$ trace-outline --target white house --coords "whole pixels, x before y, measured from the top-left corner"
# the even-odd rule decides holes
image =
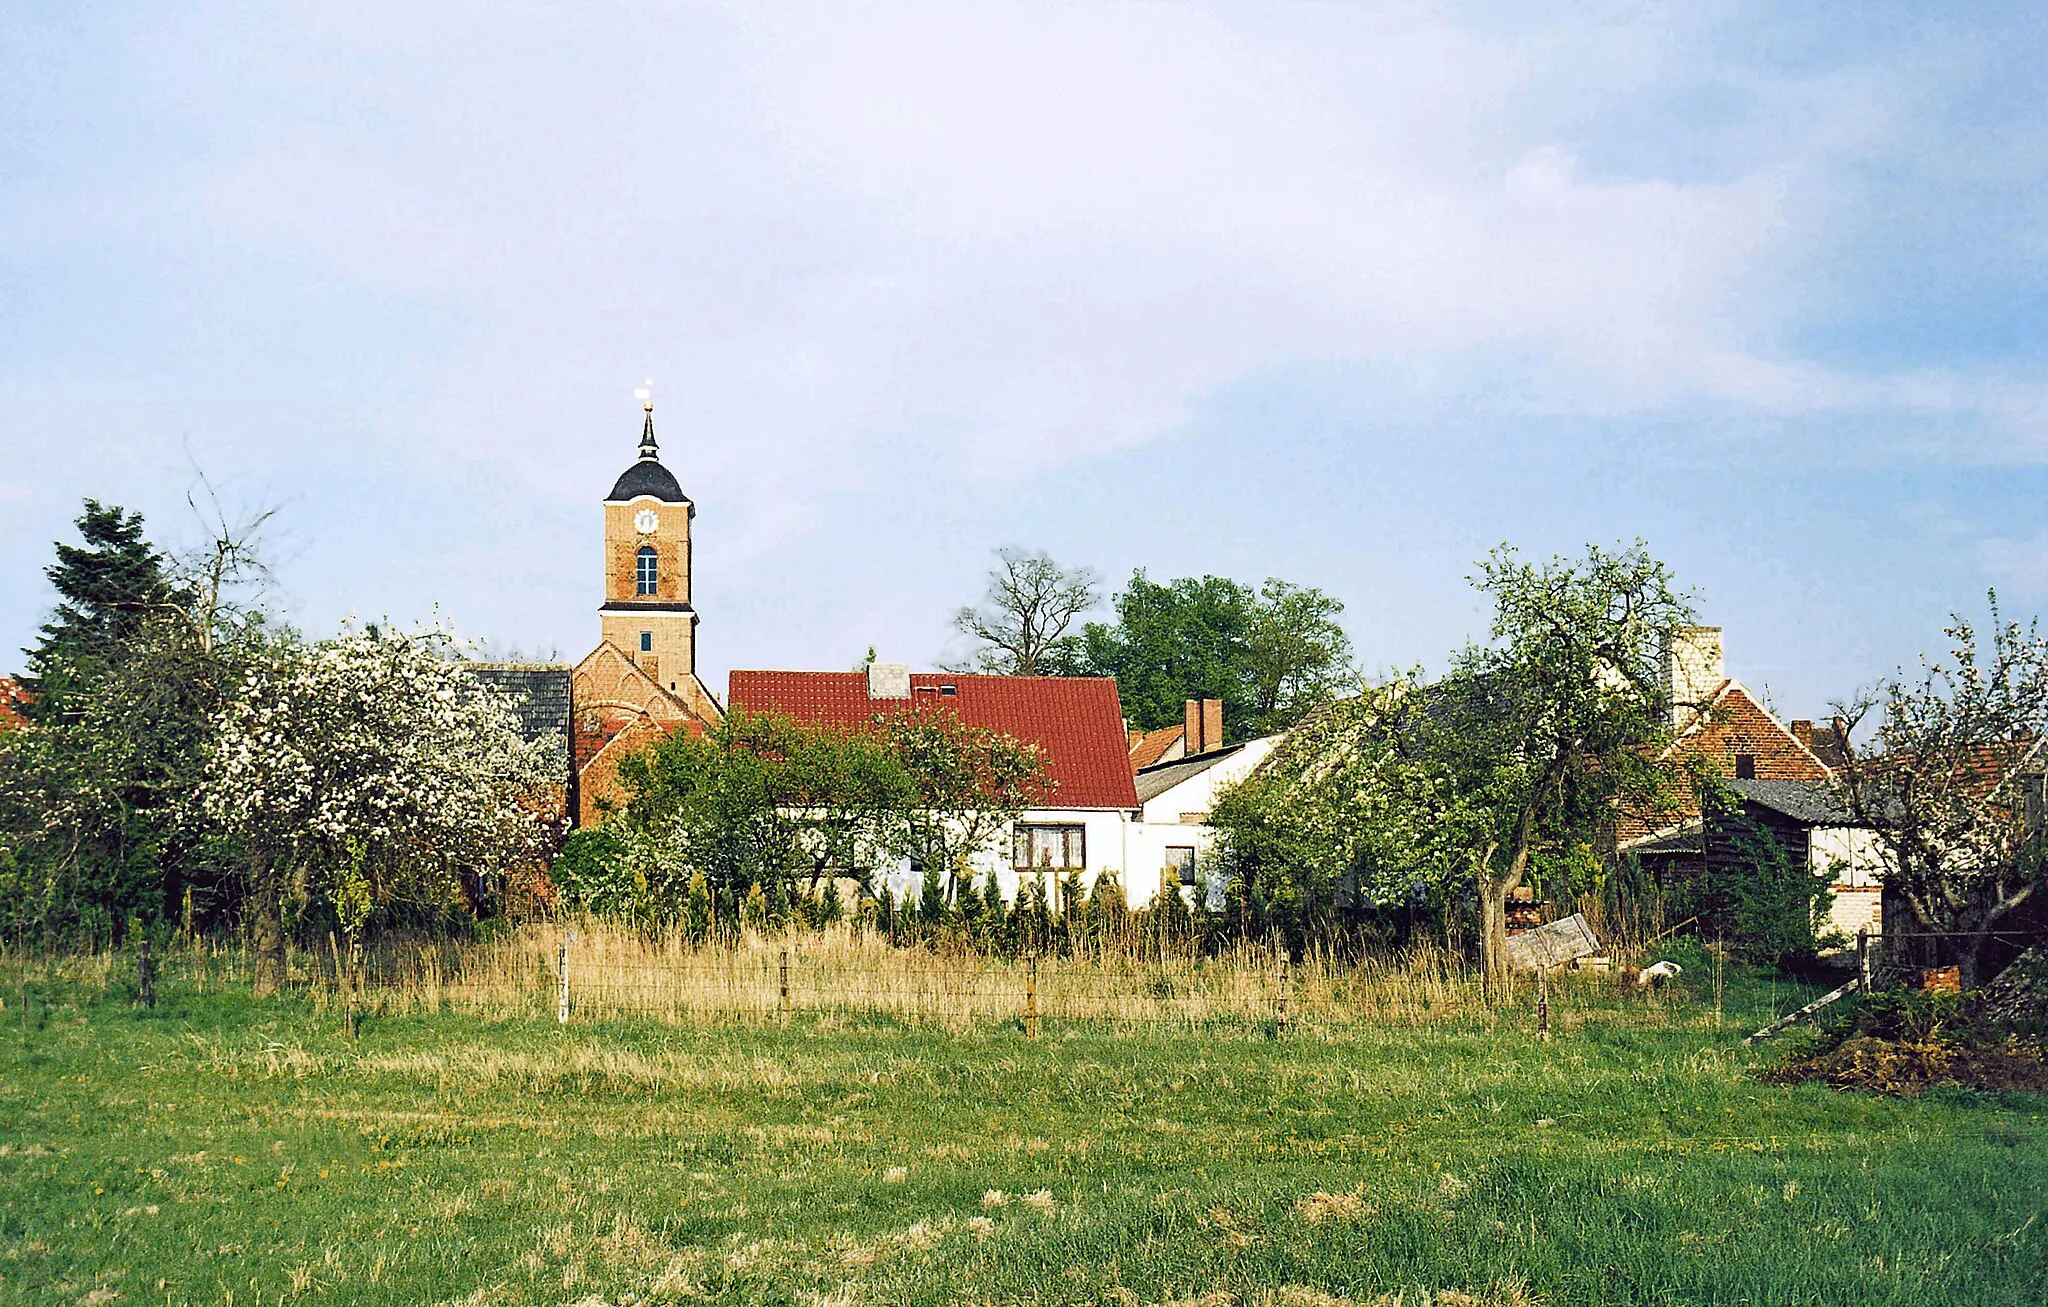
[[[1255,772],[1284,737],[1275,735],[1154,764],[1136,772],[1136,788],[1142,809],[1129,837],[1131,852],[1125,886],[1131,906],[1144,906],[1166,885],[1192,894],[1197,864],[1207,857],[1215,837],[1208,816],[1221,790]]]
[[[782,713],[792,718],[856,730],[901,712],[950,712],[966,724],[998,731],[1043,750],[1053,787],[1051,806],[1023,812],[1006,839],[982,853],[977,872],[994,872],[1006,898],[1012,901],[1027,877],[1043,886],[1048,904],[1058,908],[1068,879],[1077,872],[1084,891],[1090,891],[1099,877],[1112,876],[1130,892],[1127,869],[1143,867],[1148,859],[1131,842],[1141,814],[1115,681],[1109,678],[1029,677],[909,672],[905,665],[876,663],[865,672],[736,671],[731,674],[729,703],[734,711]],[[917,894],[922,871],[905,865],[888,870],[884,880],[895,894]],[[1157,886],[1156,862],[1146,884]]]

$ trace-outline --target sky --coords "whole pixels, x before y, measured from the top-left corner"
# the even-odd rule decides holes
[[[576,659],[597,641],[602,494],[634,456],[642,417],[631,391],[651,376],[664,458],[693,500],[701,674],[718,694],[731,667],[845,668],[867,650],[923,668],[961,651],[948,617],[978,594],[994,548],[1018,544],[1103,575],[1279,577],[1335,594],[1364,668],[1439,667],[1487,621],[1472,564],[1503,541],[1537,557],[1642,538],[1723,630],[1730,668],[1787,716],[1809,716],[1943,642],[1950,612],[2033,615],[2048,588],[2048,10],[2023,4],[1422,4],[898,3],[134,5],[23,1],[0,12],[0,670],[16,665],[55,598],[41,572],[86,496],[140,510],[166,547],[203,538],[187,499],[201,470],[232,510],[271,509],[272,603],[316,636],[350,619],[448,623],[496,653]]]

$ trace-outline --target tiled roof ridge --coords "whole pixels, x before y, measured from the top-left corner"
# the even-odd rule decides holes
[[[864,729],[877,719],[904,713],[950,711],[968,725],[994,730],[1046,751],[1048,772],[1057,786],[1048,806],[1064,809],[1135,809],[1138,805],[1117,687],[1113,677],[1022,677],[983,673],[914,673],[909,696],[871,700],[866,672],[736,669],[730,674],[728,700],[734,712],[780,712],[795,718],[848,729]],[[935,692],[948,684],[957,690],[950,696]]]
[[[1781,719],[1737,678],[1726,677],[1709,698],[1705,709],[1694,712],[1693,717],[1659,756],[1661,761],[1670,757],[1683,742],[1712,724],[1714,711],[1734,693],[1740,693],[1747,703],[1775,727],[1785,740],[1822,770],[1824,777],[1833,777],[1835,770],[1797,737]]]

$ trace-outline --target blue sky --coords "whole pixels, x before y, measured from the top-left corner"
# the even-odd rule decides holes
[[[577,657],[596,640],[599,500],[637,442],[636,384],[652,375],[665,456],[695,500],[702,670],[717,691],[730,667],[845,667],[867,648],[929,666],[997,545],[1021,543],[1106,574],[1280,576],[1336,593],[1367,666],[1437,666],[1484,621],[1463,577],[1500,540],[1539,554],[1643,536],[1725,628],[1731,670],[1800,716],[1938,645],[1944,617],[1997,585],[2010,613],[2048,601],[2048,78],[2048,39],[2038,7],[1678,4],[369,4],[9,5],[0,25],[0,650],[27,644],[52,599],[39,571],[85,495],[142,509],[167,543],[194,539],[184,500],[194,459],[240,503],[276,506],[277,600],[316,634],[346,618],[444,619],[499,648]]]

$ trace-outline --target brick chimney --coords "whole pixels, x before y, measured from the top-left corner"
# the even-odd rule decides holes
[[[867,668],[868,695],[869,699],[907,699],[911,697],[910,673],[907,664],[871,662]]]
[[[1802,747],[1812,752],[1814,744],[1813,736],[1814,732],[1813,722],[1809,719],[1795,719],[1789,723],[1790,731]]]
[[[1673,729],[1682,732],[1708,710],[1712,696],[1725,679],[1721,627],[1688,626],[1678,628],[1667,637],[1664,654],[1666,685],[1671,702]]]
[[[1218,698],[1184,701],[1184,747],[1186,756],[1192,756],[1222,747],[1223,743],[1222,701]]]

